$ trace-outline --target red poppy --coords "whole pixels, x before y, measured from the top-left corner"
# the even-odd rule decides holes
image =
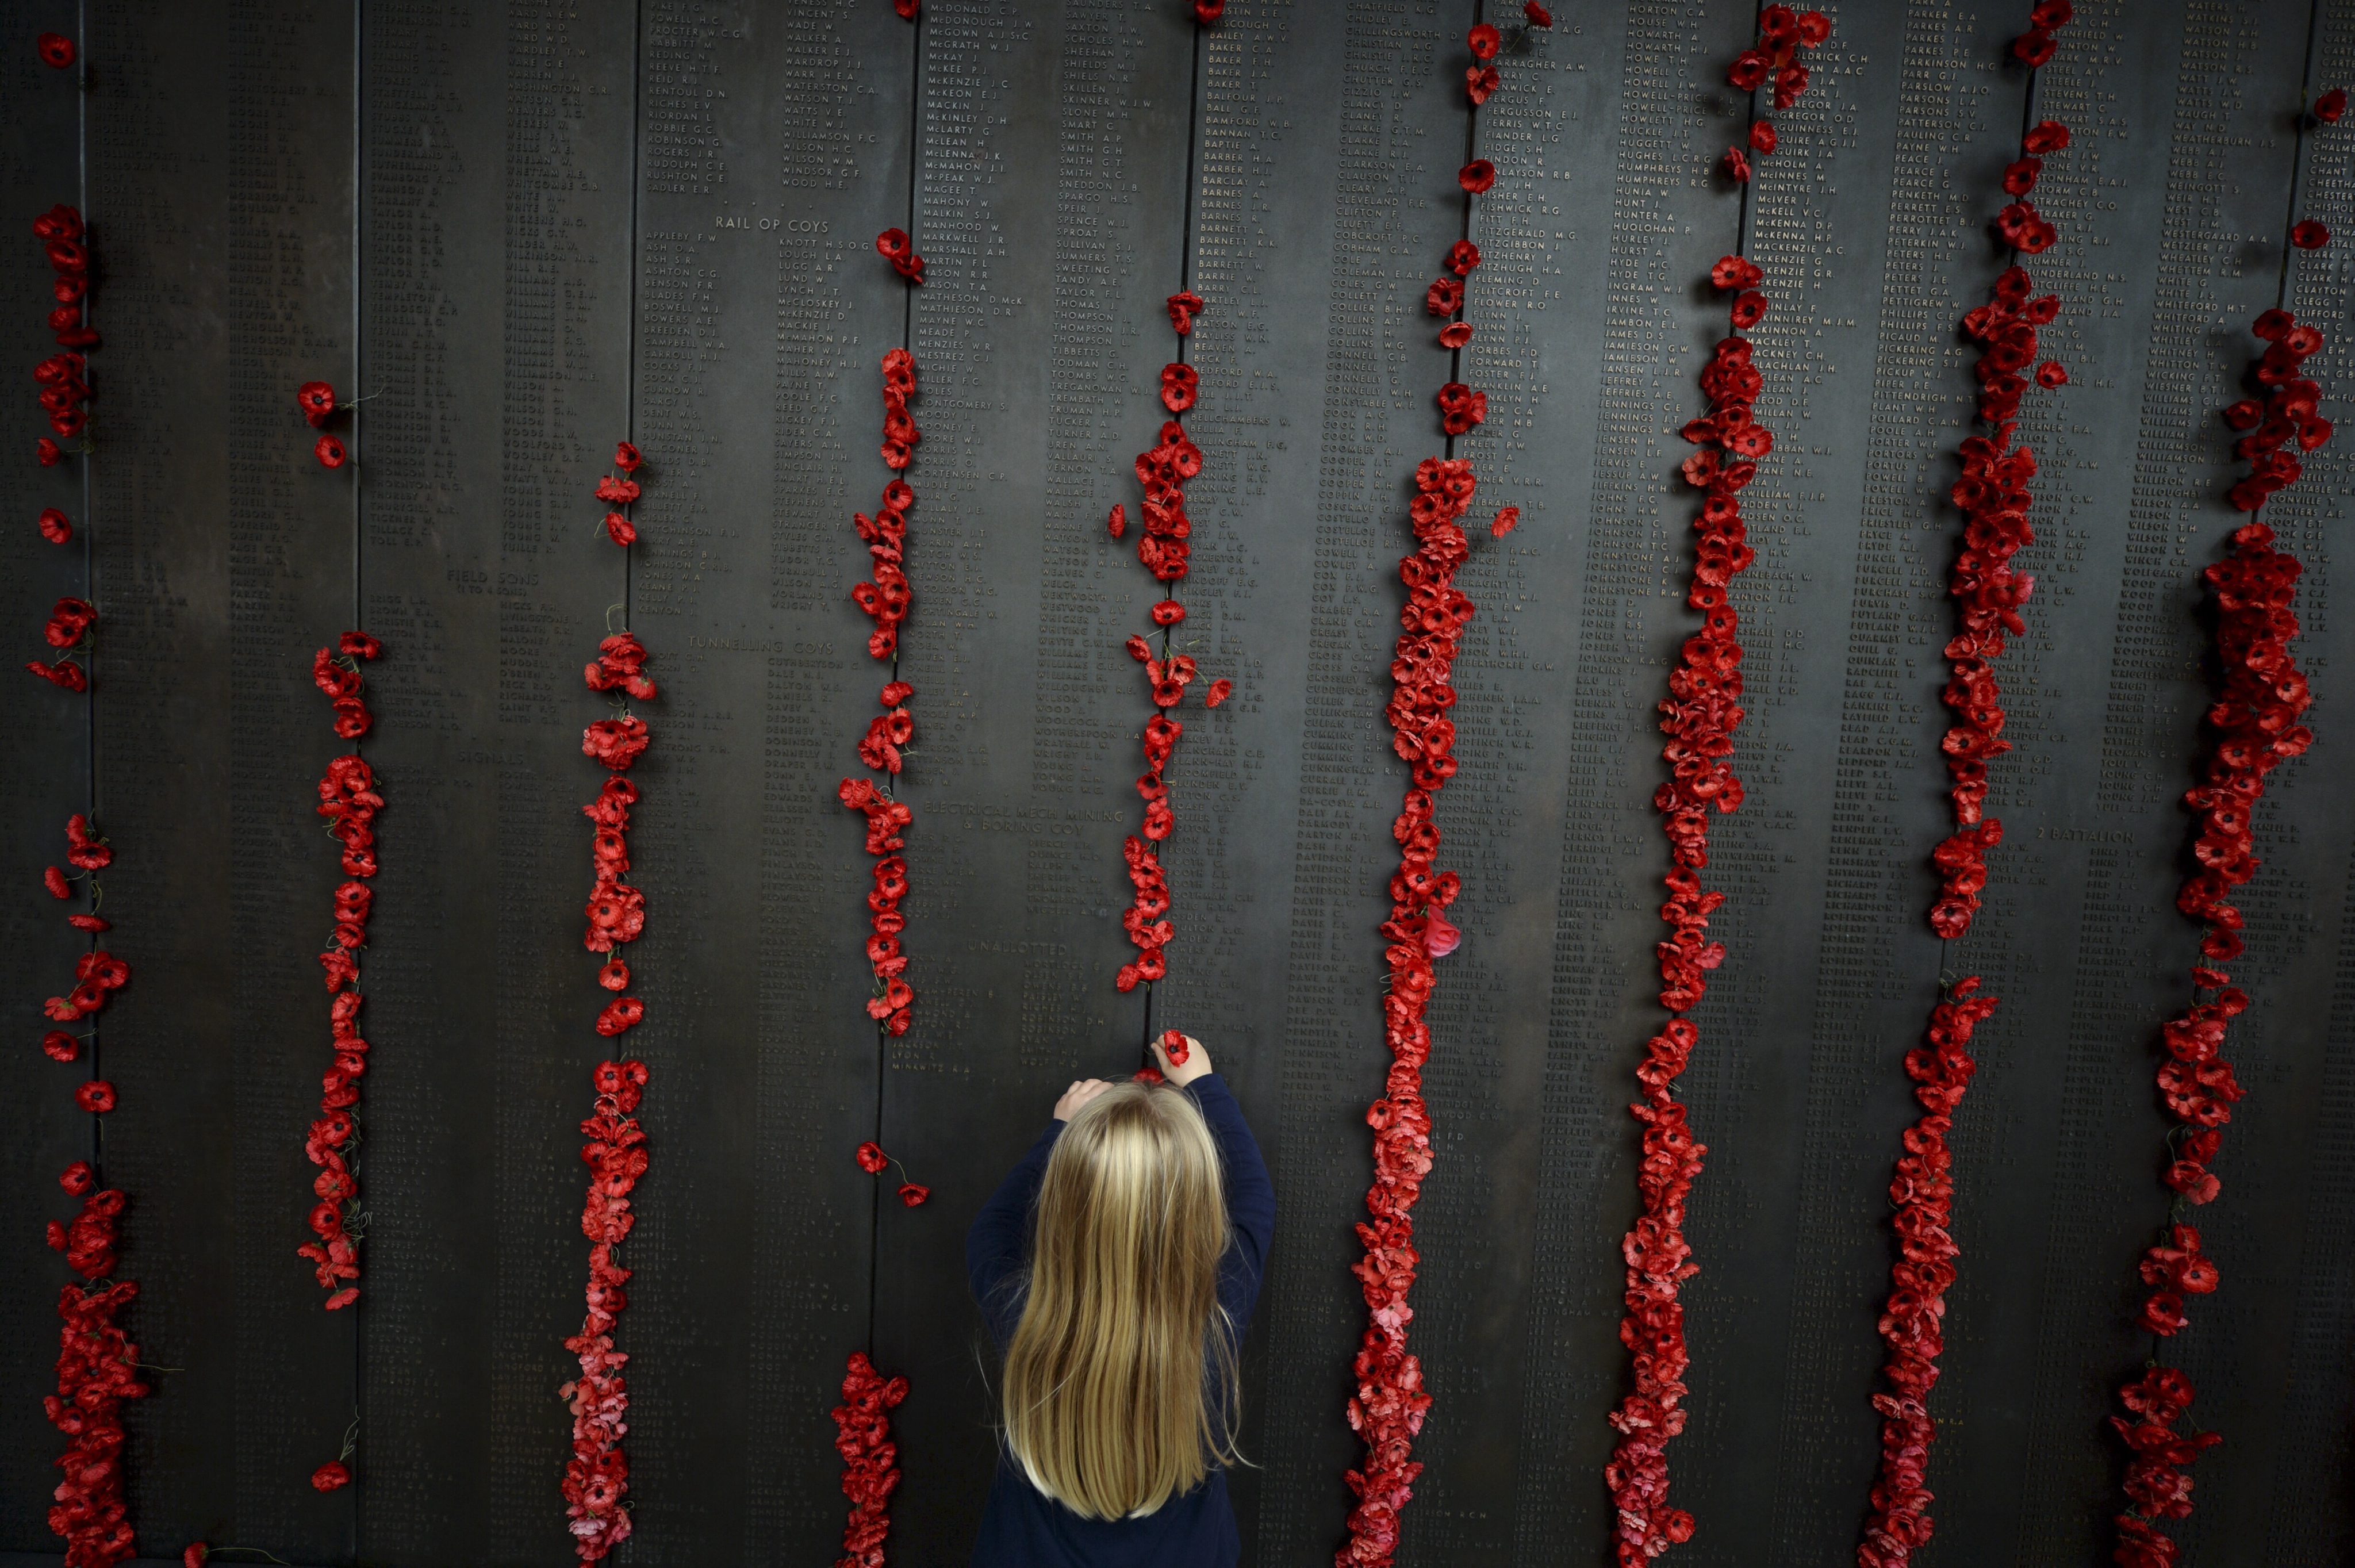
[[[1451,245],[1446,260],[1447,267],[1458,276],[1466,276],[1480,264],[1481,255],[1478,247],[1470,240],[1459,239]]]
[[[1207,707],[1214,709],[1221,705],[1231,694],[1233,688],[1231,680],[1223,677],[1212,681],[1206,691],[1205,701]]]
[[[911,1208],[921,1205],[930,1198],[931,1190],[928,1187],[910,1182],[901,1185],[898,1189],[898,1196],[905,1207]],[[1198,13],[1201,7],[1201,0],[1198,0]]]
[[[1187,616],[1187,610],[1183,603],[1174,600],[1163,600],[1153,605],[1149,612],[1150,618],[1156,626],[1168,627],[1183,622]]]
[[[50,1029],[44,1034],[42,1043],[43,1052],[51,1059],[62,1063],[69,1063],[79,1059],[80,1043],[78,1038],[61,1030]]]
[[[1508,506],[1499,509],[1490,526],[1491,536],[1501,539],[1517,528],[1519,518],[1519,507]]]
[[[615,772],[626,771],[648,747],[651,739],[647,726],[633,715],[593,722],[583,730],[582,753],[598,761]]]
[[[1164,405],[1172,412],[1184,412],[1195,405],[1199,382],[1199,374],[1191,366],[1174,362],[1165,366],[1160,374],[1160,397]]]
[[[630,972],[626,964],[616,956],[609,960],[598,969],[596,979],[601,987],[613,992],[619,992],[626,988],[630,982]]]
[[[1713,285],[1719,289],[1749,289],[1763,279],[1763,272],[1755,263],[1737,255],[1726,255],[1712,265],[1710,275]]]
[[[2066,368],[2057,361],[2048,360],[2039,365],[2035,372],[2035,379],[2039,385],[2049,389],[2056,389],[2068,383],[2069,378]]]
[[[1550,28],[1553,23],[1550,11],[1536,0],[1526,0],[1524,9],[1525,15],[1530,26],[1540,28]]]
[[[1202,297],[1189,290],[1167,297],[1167,305],[1174,331],[1180,336],[1189,336],[1195,316],[1206,311],[1206,304]]]
[[[2031,155],[2042,155],[2066,149],[2071,144],[2072,137],[2069,128],[2062,123],[2047,120],[2031,128],[2023,137],[2022,145],[2025,152]]]
[[[54,32],[43,32],[37,37],[37,52],[43,62],[54,69],[61,69],[69,68],[77,58],[77,48],[72,38]]]
[[[1775,128],[1771,121],[1760,120],[1753,123],[1747,138],[1751,148],[1763,155],[1772,155],[1776,149],[1778,139]]]
[[[1808,86],[1810,74],[1806,68],[1795,64],[1787,64],[1779,69],[1775,75],[1772,101],[1776,111],[1789,110],[1803,96]]]
[[[1474,327],[1468,322],[1457,321],[1444,327],[1437,336],[1438,344],[1451,350],[1460,349],[1468,344],[1475,335]]]
[[[1753,91],[1766,81],[1772,69],[1772,61],[1768,56],[1754,48],[1742,50],[1729,67],[1726,78],[1728,84],[1742,91]]]
[[[1756,325],[1767,313],[1769,303],[1767,296],[1761,291],[1753,289],[1744,291],[1737,296],[1731,308],[1731,319],[1736,327],[1746,329]]]
[[[2039,68],[2050,61],[2056,50],[2052,34],[2044,28],[2032,28],[2014,38],[2010,52],[2031,68]]]
[[[1124,536],[1126,526],[1126,516],[1124,505],[1116,503],[1111,507],[1107,517],[1107,530],[1111,538],[1118,539]]]
[[[1495,59],[1501,46],[1501,34],[1495,26],[1484,23],[1474,27],[1466,37],[1470,50],[1476,59],[1485,61]]]
[[[613,462],[625,474],[634,474],[643,465],[644,460],[640,451],[629,441],[617,442]]]
[[[1487,159],[1475,159],[1463,166],[1458,175],[1458,185],[1466,192],[1473,195],[1483,194],[1493,187],[1496,177],[1496,171],[1493,164]]]
[[[1469,66],[1465,70],[1465,89],[1468,101],[1476,107],[1483,105],[1500,85],[1500,77],[1496,66]]]
[[[114,1086],[108,1080],[87,1080],[78,1086],[74,1093],[74,1101],[81,1110],[94,1114],[109,1112],[115,1108],[117,1101]]]
[[[57,544],[69,543],[72,537],[72,526],[65,514],[55,508],[45,508],[38,517],[38,528],[45,539]]]
[[[618,546],[625,547],[636,542],[637,531],[632,520],[625,514],[612,510],[605,515],[604,526],[610,539]]]
[[[62,461],[63,453],[57,442],[48,437],[41,437],[37,443],[37,462],[43,467],[55,466]]]
[[[1728,177],[1738,183],[1748,183],[1752,177],[1752,167],[1747,155],[1742,148],[1729,146],[1721,160],[1721,165]]]
[[[886,707],[899,707],[911,699],[915,693],[915,688],[907,682],[895,680],[883,687],[879,695],[879,701]]]
[[[1487,398],[1484,391],[1476,390],[1464,383],[1452,381],[1445,384],[1436,395],[1435,400],[1443,413],[1443,428],[1451,436],[1464,435],[1485,421],[1487,411]]]
[[[27,661],[26,668],[61,688],[77,692],[85,691],[89,686],[87,675],[80,666],[61,658],[51,665],[38,661]]]
[[[2312,108],[2316,119],[2324,123],[2336,123],[2345,113],[2348,103],[2348,93],[2342,89],[2332,89],[2319,96]]]
[[[44,869],[44,884],[54,898],[63,900],[69,898],[71,892],[70,884],[62,870],[53,865]]]
[[[913,20],[918,16],[920,0],[893,0],[895,13],[902,19]]]
[[[67,916],[68,924],[77,930],[95,933],[112,930],[111,923],[99,916],[84,913],[77,913]]]
[[[350,1483],[351,1477],[346,1467],[339,1461],[332,1461],[319,1467],[311,1476],[311,1485],[317,1490],[324,1493],[337,1490]]]
[[[915,283],[922,283],[923,260],[912,250],[912,242],[907,232],[895,227],[886,229],[878,235],[875,242],[878,251],[885,257],[901,276]]]
[[[321,380],[312,380],[302,384],[297,392],[298,407],[308,423],[314,427],[322,426],[336,410],[335,394],[331,384]]]
[[[2309,219],[2297,222],[2291,230],[2292,244],[2303,250],[2321,249],[2328,243],[2330,236],[2329,229],[2322,222]]]
[[[889,1157],[878,1144],[868,1140],[858,1146],[855,1157],[860,1168],[869,1174],[880,1174],[889,1165]]]
[[[635,502],[642,495],[642,487],[636,481],[604,475],[598,480],[594,493],[595,498],[603,502],[624,505]]]
[[[1799,41],[1804,47],[1812,48],[1818,46],[1828,39],[1831,31],[1830,19],[1821,11],[1810,10],[1799,14],[1796,22]]]
[[[645,1014],[645,1006],[639,998],[621,997],[609,1003],[599,1012],[595,1023],[596,1031],[602,1036],[613,1037],[624,1032],[643,1020]]]
[[[1225,0],[1194,0],[1193,7],[1195,17],[1199,24],[1207,26],[1216,23],[1222,16]]]
[[[1442,277],[1432,283],[1426,291],[1425,303],[1428,313],[1434,315],[1451,315],[1462,308],[1464,301],[1464,284],[1460,280],[1451,277]]]
[[[2026,156],[2006,166],[2001,184],[2007,194],[2016,197],[2024,197],[2032,191],[2041,174],[2043,160],[2035,156]]]
[[[329,469],[340,468],[347,461],[347,453],[342,443],[332,434],[322,434],[314,443],[314,455],[321,465]]]

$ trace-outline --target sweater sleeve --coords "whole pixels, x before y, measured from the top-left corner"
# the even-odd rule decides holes
[[[1009,1339],[1019,1318],[1020,1298],[1015,1285],[1024,1264],[1032,1206],[1049,1157],[1065,1124],[1059,1120],[1051,1121],[1019,1164],[1007,1176],[984,1205],[967,1234],[966,1259],[971,1288],[995,1339],[1002,1347]]]
[[[1233,1319],[1238,1336],[1248,1323],[1256,1302],[1273,1232],[1276,1204],[1272,1182],[1254,1136],[1224,1079],[1213,1072],[1193,1081],[1188,1087],[1201,1110],[1222,1155],[1231,1241],[1221,1268],[1220,1300]]]

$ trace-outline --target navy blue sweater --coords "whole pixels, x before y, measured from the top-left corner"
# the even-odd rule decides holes
[[[972,1561],[975,1568],[1231,1568],[1240,1559],[1240,1544],[1223,1469],[1214,1467],[1202,1485],[1144,1517],[1114,1520],[1085,1520],[1037,1490],[1003,1446]],[[1273,1184],[1241,1111],[1221,1078],[1211,1072],[1188,1085],[1220,1150],[1231,1239],[1220,1268],[1219,1297],[1240,1336],[1255,1305],[1274,1221]],[[1009,1340],[1023,1310],[1018,1277],[1027,1264],[1031,1211],[1049,1156],[1064,1124],[1053,1121],[984,1207],[969,1232],[966,1252],[972,1289],[1001,1351]]]

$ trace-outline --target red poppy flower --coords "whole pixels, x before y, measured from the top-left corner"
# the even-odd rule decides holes
[[[2343,89],[2333,89],[2320,95],[2314,104],[2313,111],[2316,120],[2325,123],[2336,123],[2345,113],[2348,102],[2348,94]]]
[[[626,771],[648,747],[651,734],[644,721],[633,716],[593,722],[583,730],[582,753],[598,761],[615,772]]]
[[[1743,50],[1729,66],[1726,77],[1727,83],[1741,91],[1753,91],[1766,81],[1772,69],[1772,61],[1768,56],[1754,48]]]
[[[595,1024],[596,1032],[608,1037],[617,1036],[644,1020],[645,1006],[639,998],[621,997],[607,1004],[598,1014]]]
[[[337,1490],[350,1483],[351,1477],[346,1466],[339,1461],[332,1461],[318,1467],[311,1476],[311,1483],[314,1489],[324,1493]]]
[[[52,32],[43,32],[37,37],[37,52],[43,62],[54,69],[61,69],[69,68],[77,58],[77,48],[72,38]]]
[[[48,437],[38,438],[37,444],[37,462],[43,467],[55,466],[62,461],[63,453],[57,442]]]
[[[905,1207],[911,1208],[921,1205],[929,1199],[932,1190],[927,1187],[911,1182],[902,1184],[898,1189],[898,1196]],[[1198,0],[1197,8],[1199,14],[1204,0]],[[1204,20],[1216,19],[1212,16]]]
[[[1464,301],[1464,285],[1460,280],[1451,277],[1442,277],[1432,283],[1426,291],[1425,301],[1428,313],[1434,315],[1451,315],[1462,308]]]
[[[1459,321],[1444,327],[1436,339],[1442,347],[1451,349],[1460,349],[1470,342],[1475,335],[1473,326],[1469,323]]]
[[[363,660],[372,661],[382,654],[381,640],[362,632],[348,630],[340,635],[338,641],[338,651],[345,656]]]
[[[904,681],[894,681],[882,688],[879,695],[879,701],[886,707],[898,707],[908,701],[915,693],[915,688]]]
[[[1476,107],[1483,105],[1500,85],[1500,77],[1496,66],[1469,66],[1465,70],[1465,89],[1468,101]]]
[[[1171,412],[1184,412],[1195,405],[1199,377],[1193,367],[1180,363],[1171,363],[1165,366],[1160,374],[1160,395],[1162,402]]]
[[[84,1161],[75,1160],[63,1169],[59,1179],[60,1187],[70,1195],[81,1197],[95,1187],[95,1175],[91,1168]]]
[[[1754,263],[1738,255],[1726,255],[1712,265],[1710,275],[1713,284],[1719,289],[1748,289],[1763,279],[1763,271]]]
[[[1728,177],[1738,183],[1748,183],[1752,177],[1752,167],[1747,155],[1742,148],[1729,146],[1721,160],[1721,165]]]
[[[1114,504],[1107,516],[1107,530],[1112,539],[1122,539],[1124,535],[1126,525],[1126,515],[1124,504]]]
[[[1166,302],[1173,329],[1180,336],[1189,336],[1195,316],[1206,311],[1206,304],[1202,297],[1189,290],[1167,297]]]
[[[2016,197],[2024,197],[2032,191],[2041,174],[2042,159],[2033,156],[2026,156],[2006,166],[2001,183],[2007,194]]]
[[[2052,30],[2067,25],[2073,18],[2073,5],[2070,0],[2040,0],[2030,11],[2030,22],[2032,27]]]
[[[2027,133],[2021,141],[2024,151],[2030,155],[2042,155],[2066,149],[2071,144],[2072,137],[2069,128],[2062,123],[2048,120],[2041,123]]]
[[[320,379],[302,383],[297,393],[298,407],[310,425],[315,428],[324,424],[336,410],[335,393],[330,384]]]
[[[1731,319],[1735,326],[1745,329],[1755,325],[1767,313],[1769,303],[1767,296],[1761,291],[1751,289],[1739,293],[1732,307]]]
[[[1495,184],[1496,171],[1492,163],[1486,159],[1475,159],[1463,166],[1458,175],[1458,185],[1466,192],[1473,195],[1484,194]]]
[[[1467,36],[1468,46],[1476,59],[1485,61],[1495,59],[1501,46],[1501,34],[1495,26],[1484,23],[1473,27]]]
[[[595,499],[613,504],[628,504],[636,501],[642,494],[642,486],[635,481],[606,475],[598,480],[594,492]]]
[[[1519,519],[1519,507],[1508,506],[1499,509],[1490,526],[1491,536],[1501,539],[1516,528]]]
[[[1443,428],[1451,436],[1463,435],[1485,421],[1487,411],[1487,395],[1460,382],[1452,381],[1445,384],[1434,398],[1443,414]]]
[[[913,283],[922,283],[923,261],[913,250],[911,239],[905,231],[895,227],[887,229],[879,234],[875,241],[878,251],[889,260],[896,271]]]
[[[340,468],[346,462],[347,454],[343,443],[332,434],[322,434],[314,446],[314,455],[321,465],[329,469]]]
[[[1789,110],[1803,96],[1808,86],[1810,74],[1806,68],[1795,64],[1784,65],[1776,73],[1772,101],[1776,111]]]
[[[53,865],[44,869],[44,884],[54,898],[63,900],[69,898],[71,892],[70,884],[62,870]]]
[[[59,1062],[69,1063],[79,1059],[80,1043],[78,1038],[61,1030],[51,1029],[43,1035],[42,1047],[44,1053],[51,1059]]]
[[[913,20],[919,14],[920,0],[893,0],[895,13],[902,19]]]
[[[629,441],[617,442],[613,462],[625,474],[634,474],[643,465],[644,460],[640,451]]]
[[[111,923],[99,916],[84,913],[77,913],[67,916],[69,926],[88,933],[102,933],[112,930]]]
[[[57,544],[69,543],[72,537],[72,526],[65,514],[55,508],[45,508],[38,517],[38,528],[45,539]]]
[[[1776,129],[1771,121],[1760,120],[1752,124],[1748,138],[1750,147],[1763,155],[1772,155],[1776,149],[1778,139]]]
[[[1459,239],[1451,245],[1446,260],[1446,266],[1458,276],[1466,276],[1480,264],[1481,254],[1477,246],[1470,240]]]
[[[879,1145],[871,1141],[860,1143],[855,1153],[856,1160],[861,1169],[870,1174],[880,1174],[889,1165],[889,1157]]]
[[[1187,610],[1183,603],[1173,599],[1166,599],[1154,604],[1149,611],[1149,617],[1157,627],[1168,627],[1183,622],[1187,616]]]
[[[111,1082],[102,1079],[86,1081],[78,1086],[74,1093],[75,1104],[83,1111],[97,1114],[112,1111],[117,1104],[116,1092]]]
[[[627,516],[617,511],[605,514],[604,526],[610,539],[618,546],[625,547],[634,543],[638,534],[634,525]]]
[[[2069,378],[2066,368],[2057,361],[2048,360],[2038,366],[2035,374],[2035,379],[2039,385],[2047,389],[2056,389],[2068,383]]]
[[[2041,28],[2032,28],[2014,38],[2010,52],[2031,68],[2039,68],[2050,61],[2056,50],[2052,33]]]
[[[62,688],[79,693],[88,688],[88,677],[81,667],[68,660],[61,659],[51,665],[39,661],[27,661],[26,668]]]
[[[1817,47],[1828,38],[1831,31],[1830,19],[1821,11],[1810,10],[1799,14],[1796,23],[1798,38],[1802,46],[1809,48]]]
[[[2292,244],[2305,250],[2321,249],[2328,243],[2330,236],[2328,227],[2319,221],[2308,219],[2300,221],[2294,226],[2291,232]]]
[[[1550,28],[1553,23],[1550,11],[1536,0],[1527,0],[1524,8],[1525,15],[1530,26],[1540,28]]]

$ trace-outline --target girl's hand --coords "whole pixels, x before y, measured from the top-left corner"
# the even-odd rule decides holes
[[[1058,1121],[1067,1121],[1082,1108],[1114,1086],[1108,1081],[1092,1079],[1072,1083],[1055,1104],[1052,1116]]]
[[[1151,1040],[1151,1050],[1159,1071],[1167,1082],[1181,1087],[1213,1071],[1205,1049],[1199,1040],[1182,1035],[1187,1051],[1184,1063],[1173,1065],[1159,1036]]]

